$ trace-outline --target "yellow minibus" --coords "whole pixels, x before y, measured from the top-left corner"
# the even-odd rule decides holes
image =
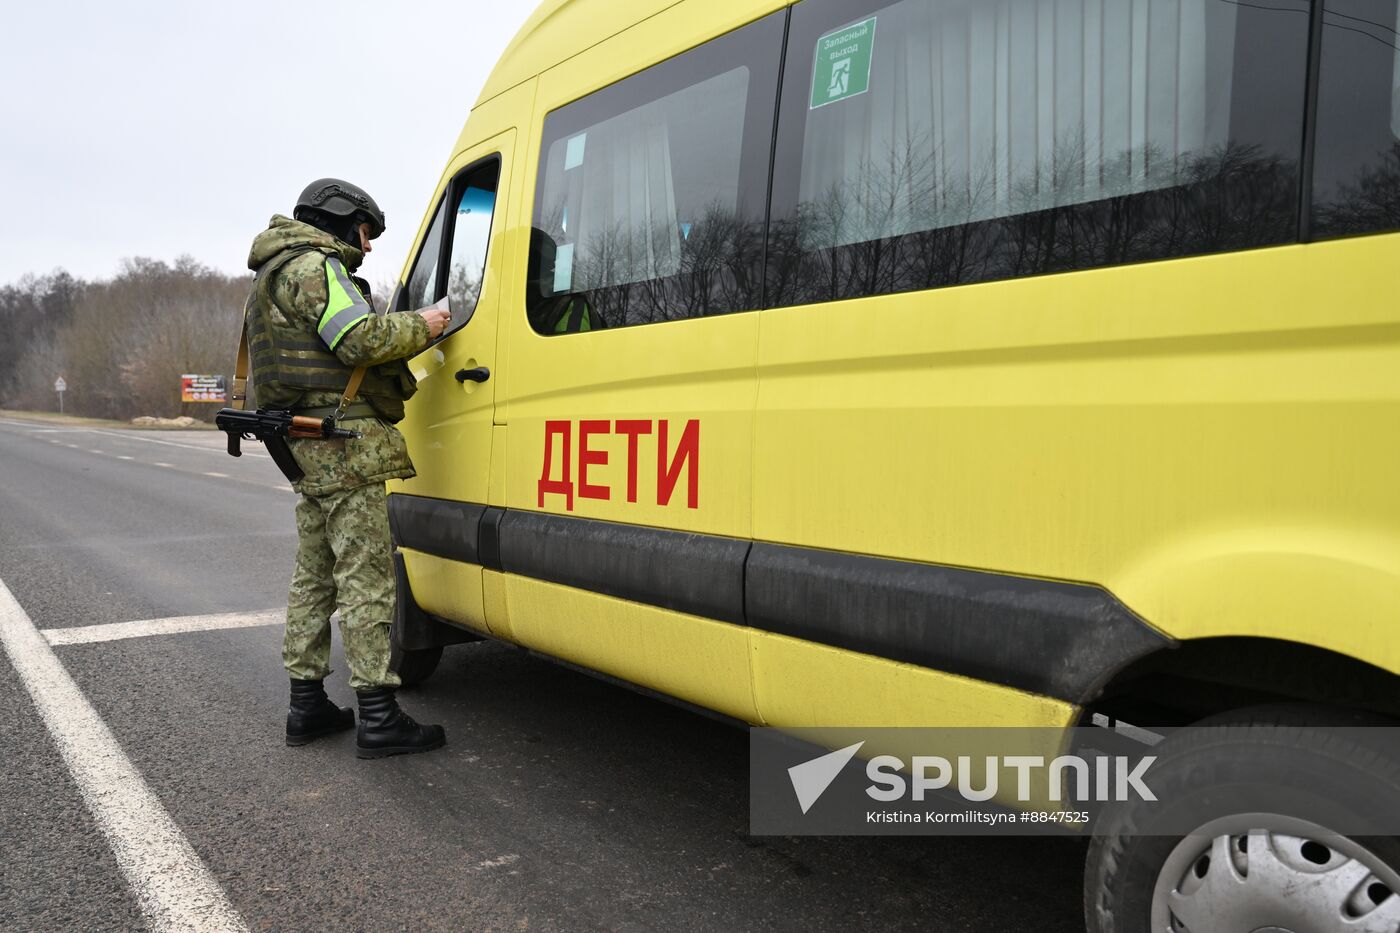
[[[1400,0],[545,0],[504,53],[467,119],[427,211],[391,311],[451,300],[454,328],[411,363],[419,385],[403,426],[419,476],[389,484],[399,586],[396,665],[408,684],[430,675],[445,645],[487,635],[750,724],[774,726],[1018,726],[1065,730],[1099,720],[1165,726],[1256,724],[1232,742],[1194,742],[1188,729],[1159,746],[1161,762],[1205,809],[1199,832],[1168,838],[1132,834],[1132,806],[1089,847],[1085,915],[1095,931],[1295,929],[1392,930],[1400,926],[1400,845],[1394,837],[1335,834],[1316,812],[1248,812],[1215,791],[1235,780],[1284,784],[1270,742],[1377,785],[1400,812],[1400,760],[1318,724],[1395,723],[1400,698]]]

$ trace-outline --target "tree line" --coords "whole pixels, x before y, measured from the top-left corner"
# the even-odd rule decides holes
[[[109,279],[82,280],[60,269],[46,275],[26,275],[17,282],[0,287],[0,351],[0,407],[33,410],[56,410],[55,378],[62,376],[67,384],[63,408],[72,414],[125,420],[140,415],[210,417],[217,406],[207,403],[181,403],[180,376],[185,373],[224,374],[230,379],[245,299],[252,276],[229,276],[183,256],[171,263],[145,258],[124,259],[117,274]]]
[[[44,275],[27,275],[0,290],[0,408],[42,411],[58,409],[54,381],[61,375],[66,383],[64,412],[86,416],[124,420],[139,416],[174,417],[184,415],[210,421],[218,403],[181,403],[181,374],[224,374],[230,388],[244,305],[252,280],[251,274],[227,275],[184,255],[172,263],[146,258],[126,259],[112,278],[84,280],[60,269]],[[376,288],[376,300],[387,296],[392,285]]]

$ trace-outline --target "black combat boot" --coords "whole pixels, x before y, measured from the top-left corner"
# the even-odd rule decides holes
[[[430,751],[445,745],[445,733],[441,725],[420,725],[407,714],[401,710],[396,701],[394,688],[381,687],[357,690],[360,717],[358,732],[357,757],[364,759]]]
[[[301,680],[293,678],[291,682],[290,706],[287,719],[286,742],[290,747],[303,745],[318,737],[351,728],[354,724],[354,712],[351,708],[335,706],[326,695],[322,680]]]

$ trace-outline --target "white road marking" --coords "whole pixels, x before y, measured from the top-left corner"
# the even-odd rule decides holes
[[[154,444],[169,446],[227,455],[226,447],[223,443],[207,445],[184,443],[146,436],[133,432],[98,429],[92,429],[95,433]],[[255,452],[248,448],[257,446],[255,441],[242,445],[243,456],[268,459],[268,455]]]
[[[213,630],[266,626],[284,623],[286,610],[274,610],[177,617],[40,630],[40,634],[52,645],[65,645],[84,644],[158,635],[164,635]]]
[[[473,872],[480,872],[485,870],[489,870],[512,864],[520,859],[519,854],[506,854],[499,857],[482,860],[467,868],[467,870]]]
[[[140,436],[135,431],[106,430],[91,428],[74,428],[70,429],[47,429],[69,434],[79,432],[100,434],[124,440],[134,440],[213,453],[226,456],[226,448],[222,446],[209,446],[177,442]],[[239,483],[267,488],[286,489],[286,487],[278,487],[216,471],[199,471],[206,476],[219,479],[232,479]],[[256,444],[244,444],[242,455],[254,459],[271,459],[267,454],[253,451],[248,448],[260,446]],[[88,448],[88,452],[127,461],[137,460],[134,456],[107,453],[104,449]],[[156,461],[151,464],[163,468],[181,470],[176,464],[162,461]],[[28,423],[10,422],[0,417],[0,424],[13,424],[28,428]],[[81,449],[79,444],[63,443],[70,449]],[[45,438],[52,443],[62,443],[55,438]],[[195,472],[192,470],[182,470],[182,472]]]
[[[244,931],[248,929],[193,848],[139,773],[7,587],[0,580],[0,642],[38,710],[99,828],[104,834],[150,928],[155,931]]]
[[[222,443],[201,444],[187,443],[160,438],[145,436],[137,430],[122,430],[75,426],[76,427],[46,428],[45,432],[79,433],[83,432],[103,435],[129,441],[135,441],[227,455],[226,448]],[[268,455],[257,450],[259,446],[256,442],[242,444],[242,456],[257,459],[271,459]],[[35,423],[0,419],[0,424],[5,424],[28,428]],[[78,445],[67,445],[76,448]]]

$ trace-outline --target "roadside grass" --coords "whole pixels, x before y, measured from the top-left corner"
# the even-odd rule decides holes
[[[212,423],[200,421],[188,426],[172,425],[135,425],[125,421],[94,418],[49,412],[44,412],[13,410],[0,408],[0,417],[33,422],[75,427],[100,427],[129,430],[160,431],[217,430]]]

